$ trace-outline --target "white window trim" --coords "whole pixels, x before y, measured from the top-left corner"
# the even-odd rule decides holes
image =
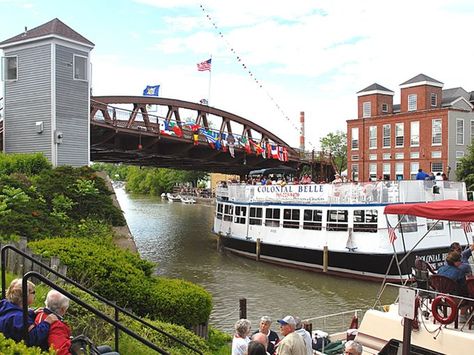
[[[398,122],[400,123],[395,123],[395,147],[400,148],[400,147],[404,147],[404,128],[404,123],[402,122]],[[397,136],[397,126],[398,126],[401,125],[402,134],[401,136]],[[397,137],[402,137],[403,144],[399,145],[397,143]]]
[[[417,109],[417,94],[409,94],[407,98],[407,110],[410,111],[416,111]],[[410,97],[414,98],[414,108],[410,108]]]
[[[386,103],[382,103],[381,108],[381,109],[383,113],[387,113],[388,111],[388,104]],[[385,110],[384,108],[385,106]]]
[[[391,148],[391,137],[392,129],[391,124],[384,124],[382,127],[382,148],[384,149]],[[389,128],[389,135],[387,136],[385,136],[385,127],[388,126]],[[385,138],[389,137],[389,145],[387,146],[383,145],[385,144]]]
[[[19,73],[19,64],[18,55],[9,55],[1,57],[1,77],[2,81],[7,82],[11,82],[18,81]],[[6,64],[7,58],[16,58],[16,70],[17,70],[15,79],[6,79],[6,69],[7,71]]]
[[[432,119],[431,123],[432,123],[431,141],[431,145],[434,146],[441,146],[442,144],[442,120],[440,119]],[[434,140],[433,123],[435,121],[440,121],[440,130],[441,138],[439,143],[434,143],[433,140]]]
[[[410,159],[419,159],[420,154],[419,150],[418,152],[410,152]]]
[[[369,129],[369,149],[377,149],[377,126],[370,126]],[[376,128],[375,129],[375,139],[374,137],[375,142],[375,146],[371,146],[372,137],[370,136],[371,128],[372,127]]]
[[[437,101],[438,95],[435,93],[431,93],[430,98],[430,103],[431,107],[436,107],[437,105]],[[433,96],[434,98],[434,105],[433,102]]]
[[[88,82],[89,80],[88,60],[88,57],[86,56],[75,54],[73,54],[73,68],[72,72],[73,80],[85,82]],[[77,57],[84,58],[85,60],[85,74],[86,78],[85,79],[77,78],[75,76],[75,71],[76,65],[75,67]]]
[[[456,121],[456,145],[464,145],[465,139],[464,137],[465,133],[465,128],[464,119],[461,119],[457,118]],[[458,122],[462,122],[462,143],[459,143],[458,140]]]
[[[366,118],[371,117],[371,103],[370,101],[366,101],[365,103],[364,101],[362,106],[363,112],[363,118]],[[366,113],[366,108],[368,108],[369,113]]]

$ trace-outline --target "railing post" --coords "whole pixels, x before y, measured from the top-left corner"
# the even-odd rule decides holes
[[[5,299],[6,295],[6,254],[7,250],[5,246],[2,246],[1,253],[1,272],[2,292],[2,299]]]
[[[119,330],[117,326],[115,326],[115,351],[118,352],[119,352]],[[114,308],[114,318],[117,323],[119,323],[119,310],[116,308]]]
[[[239,301],[239,315],[240,319],[246,319],[247,317],[247,302],[246,298],[240,298]]]

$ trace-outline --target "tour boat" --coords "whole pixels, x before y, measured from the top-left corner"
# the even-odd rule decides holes
[[[402,180],[361,183],[262,185],[234,184],[224,184],[216,188],[216,210],[212,232],[218,235],[219,248],[244,256],[271,263],[342,276],[372,280],[383,280],[398,282],[408,278],[416,258],[421,258],[437,267],[442,265],[450,244],[455,241],[467,245],[462,223],[453,221],[436,223],[433,219],[404,214],[400,222],[395,215],[384,215],[384,207],[394,204],[428,203],[447,199],[466,200],[466,190],[464,182],[438,181],[406,181]],[[432,231],[431,237],[417,241],[428,229]]]
[[[169,202],[177,202],[181,201],[181,197],[178,193],[178,195],[174,195],[170,193],[167,193],[166,195]]]

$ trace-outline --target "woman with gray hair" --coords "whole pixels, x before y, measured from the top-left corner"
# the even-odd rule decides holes
[[[361,355],[363,350],[363,348],[361,344],[356,341],[350,340],[345,343],[345,347],[344,354],[347,355]]]
[[[250,321],[246,319],[240,319],[235,323],[234,328],[235,331],[232,343],[232,355],[242,355],[246,354],[247,348],[250,341],[249,336],[251,325]]]

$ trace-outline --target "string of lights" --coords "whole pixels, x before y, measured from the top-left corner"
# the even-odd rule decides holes
[[[294,121],[290,119],[283,109],[272,95],[268,91],[260,80],[256,76],[249,67],[242,59],[242,58],[227,39],[222,32],[210,15],[204,6],[200,3],[200,7],[206,17],[210,22],[220,37],[226,44],[228,48],[232,53],[243,69],[248,73],[250,77],[255,83],[258,87],[264,91],[267,96],[275,106],[280,114],[282,115],[299,134],[301,134],[301,128],[295,125]],[[307,143],[314,148],[316,147],[309,141]]]

